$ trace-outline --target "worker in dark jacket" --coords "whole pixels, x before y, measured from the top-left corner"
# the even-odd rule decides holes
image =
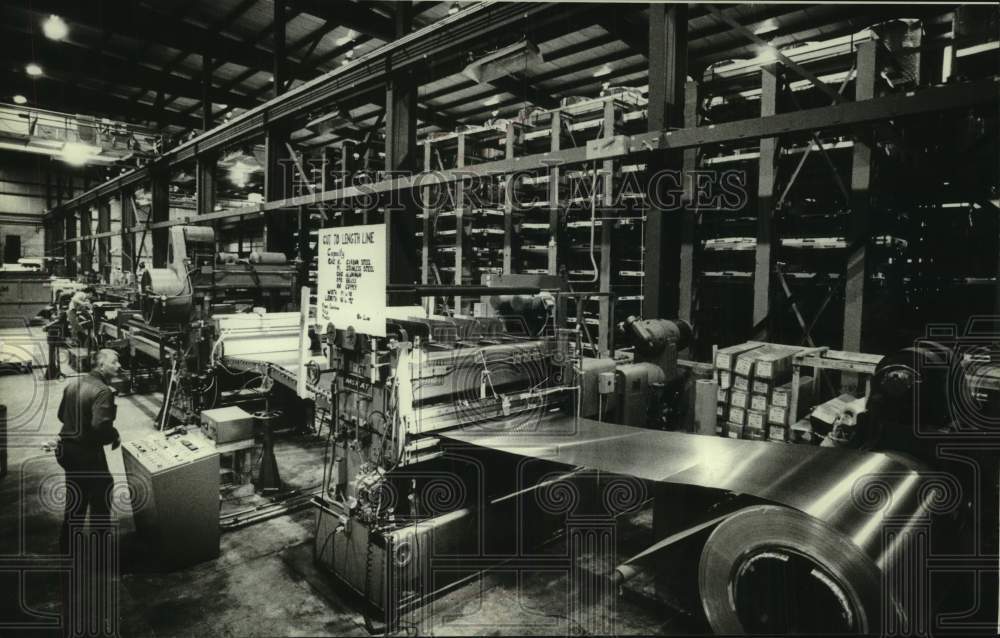
[[[69,529],[72,521],[82,523],[89,509],[92,520],[98,517],[110,517],[110,500],[113,480],[109,472],[104,450],[105,444],[117,449],[120,444],[119,434],[114,425],[116,410],[113,391],[109,384],[120,368],[117,352],[107,349],[98,351],[92,371],[73,380],[66,386],[58,411],[58,416],[62,424],[56,458],[65,471],[66,489],[66,501],[63,525],[60,536],[60,549],[67,554]]]

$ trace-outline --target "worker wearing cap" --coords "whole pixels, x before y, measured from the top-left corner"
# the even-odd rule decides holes
[[[62,423],[56,455],[59,463],[65,472],[65,504],[64,519],[60,535],[60,549],[67,554],[70,525],[75,521],[82,524],[89,510],[92,521],[97,517],[110,518],[110,500],[113,481],[108,468],[103,446],[110,444],[116,450],[120,444],[120,436],[114,425],[116,410],[113,391],[109,384],[120,368],[117,352],[103,348],[97,354],[93,369],[87,374],[77,377],[66,386],[58,411],[58,418]]]

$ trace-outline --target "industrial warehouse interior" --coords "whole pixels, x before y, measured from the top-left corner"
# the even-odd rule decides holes
[[[1000,624],[1000,5],[987,3],[754,3],[306,0],[0,0],[0,246],[0,636],[878,635],[996,636]]]

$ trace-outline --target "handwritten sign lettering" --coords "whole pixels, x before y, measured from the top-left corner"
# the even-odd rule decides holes
[[[372,336],[386,336],[385,316],[387,271],[385,240],[385,228],[382,224],[324,229],[319,230],[318,307],[317,319],[322,328],[331,323],[338,329],[354,328],[357,333]]]

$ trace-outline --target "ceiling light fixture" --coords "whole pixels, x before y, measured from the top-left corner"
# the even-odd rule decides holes
[[[460,7],[458,2],[453,2],[450,6],[448,10],[448,15],[453,15],[459,12],[460,8]]]
[[[90,160],[100,153],[102,149],[99,147],[77,142],[68,142],[63,146],[62,153],[62,159],[67,163],[76,166],[83,166]]]
[[[29,76],[33,77],[37,77],[43,75],[43,71],[41,67],[36,63],[32,62],[25,66],[25,71]]]
[[[44,21],[42,26],[44,35],[51,40],[58,41],[63,39],[67,36],[69,31],[68,26],[64,20],[59,15],[51,15]]]
[[[497,104],[502,100],[498,94],[495,94],[483,101],[483,106],[492,106]]]
[[[608,64],[605,64],[600,67],[593,73],[593,77],[602,77],[611,74],[613,70]]]
[[[768,33],[775,31],[779,28],[777,21],[772,18],[764,21],[759,24],[752,32],[756,35],[760,35]]]
[[[22,95],[18,94],[13,96],[13,102],[16,104],[22,105],[26,103],[27,102],[27,98]]]

